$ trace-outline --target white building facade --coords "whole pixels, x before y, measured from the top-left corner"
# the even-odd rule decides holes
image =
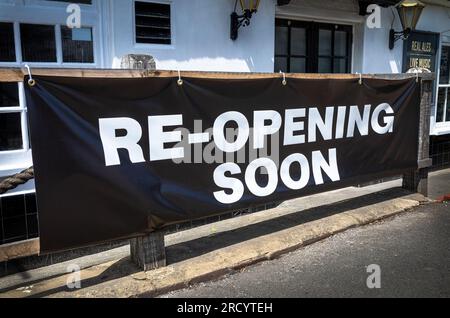
[[[397,1],[341,0],[261,0],[258,10],[253,16],[249,26],[239,29],[237,41],[230,40],[230,14],[235,10],[236,0],[73,0],[78,6],[70,6],[72,1],[60,0],[0,0],[0,67],[21,67],[26,63],[32,67],[93,68],[119,68],[122,57],[128,54],[148,54],[154,57],[158,70],[190,70],[232,72],[259,72],[340,73],[401,73],[410,67],[410,58],[405,52],[406,41],[397,41],[393,49],[389,49],[389,32],[391,28],[399,32],[402,28],[397,12],[389,5]],[[416,27],[416,31],[423,31],[424,43],[436,39],[427,55],[433,60],[430,70],[437,73],[434,107],[430,119],[432,140],[436,145],[436,165],[450,164],[450,96],[448,92],[450,86],[448,58],[450,54],[450,2],[443,0],[421,0],[426,6]],[[26,109],[22,83],[0,83],[0,179],[32,166]],[[3,213],[1,218],[0,244],[37,236],[34,206],[30,208],[34,183],[30,183],[0,198],[0,206],[9,199],[18,211],[22,206],[26,213],[13,222]],[[81,28],[70,29],[67,25],[77,12],[78,7],[80,11]],[[369,3],[384,4],[377,15],[364,14]],[[13,231],[7,230],[9,222],[18,228]],[[17,226],[24,222],[26,231],[23,235],[23,225]],[[368,16],[375,19],[367,23]]]

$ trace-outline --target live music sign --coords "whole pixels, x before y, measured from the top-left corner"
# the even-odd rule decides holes
[[[436,61],[439,42],[439,34],[435,33],[413,30],[410,34],[408,38],[404,43],[403,64],[403,72],[407,72],[410,68],[424,68],[432,72],[436,72]]]

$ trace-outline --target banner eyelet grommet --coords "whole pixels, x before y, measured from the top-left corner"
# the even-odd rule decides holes
[[[183,85],[183,81],[181,77],[181,73],[179,69],[178,71],[178,80],[177,82],[178,86],[182,86]]]
[[[283,76],[282,85],[285,86],[287,85],[286,74],[284,72],[280,71],[280,72]]]
[[[29,77],[28,84],[31,87],[35,86],[36,82],[35,81],[32,77],[31,70],[28,64],[26,64],[23,66],[27,69]]]

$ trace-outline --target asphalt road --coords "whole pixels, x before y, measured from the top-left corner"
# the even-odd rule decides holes
[[[220,280],[196,285],[189,288],[164,295],[161,297],[224,297],[228,298],[239,297],[418,297],[450,297],[450,203],[423,205],[412,211],[404,213],[394,218],[378,223],[350,230],[286,255],[278,259],[251,266],[238,273],[230,275]],[[367,278],[376,272],[367,273],[367,266],[377,264],[380,270],[379,280],[372,275],[370,282],[380,282],[381,288],[367,288]]]

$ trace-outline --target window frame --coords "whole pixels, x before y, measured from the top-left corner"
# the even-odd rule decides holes
[[[439,100],[439,89],[444,88],[449,89],[449,93],[447,94],[447,98],[450,93],[450,83],[444,84],[439,84],[440,78],[440,67],[442,51],[443,46],[450,47],[450,36],[447,41],[441,36],[439,46],[439,51],[437,55],[436,72],[436,79],[435,96],[436,96],[434,104],[434,111],[432,115],[431,131],[430,134],[433,135],[444,135],[450,133],[450,121],[446,121],[446,116],[447,112],[446,109],[450,107],[450,100],[447,99],[447,103],[446,108],[444,105],[444,112],[443,121],[438,122],[436,121],[437,117],[437,113]]]
[[[93,63],[68,62],[64,62],[63,57],[62,31],[62,27],[66,25],[59,24],[57,28],[59,33],[59,37],[57,34],[57,40],[56,38],[57,43],[57,47],[60,46],[60,50],[57,49],[57,60],[61,59],[60,60],[62,66],[77,67],[80,65],[83,65],[87,67],[96,67],[97,63],[97,55],[95,41],[95,37],[96,31],[93,26],[89,26],[81,25],[80,29],[86,28],[90,28],[91,29],[91,33],[93,49]]]
[[[93,63],[65,62],[63,60],[63,50],[61,28],[64,25],[60,23],[55,24],[49,23],[42,23],[16,22],[13,24],[17,24],[17,28],[18,36],[15,35],[15,41],[21,41],[20,27],[21,24],[30,24],[45,25],[54,26],[56,57],[56,62],[30,62],[23,60],[21,42],[19,44],[19,48],[17,48],[18,43],[15,43],[16,47],[16,62],[8,62],[13,65],[27,63],[31,67],[57,67],[57,66],[73,68],[94,68],[98,66],[98,54],[96,44],[96,37],[97,31],[96,26],[85,24],[81,25],[81,28],[91,28],[92,30],[93,53],[94,61]],[[19,50],[19,55],[17,55],[17,50]],[[0,62],[0,66],[2,66],[3,62]]]
[[[350,24],[329,22],[318,22],[293,19],[286,17],[276,17],[275,23],[275,27],[288,27],[288,51],[287,55],[274,53],[274,58],[281,57],[287,58],[287,68],[290,72],[290,58],[306,58],[306,73],[318,73],[319,67],[319,58],[331,58],[331,69],[334,70],[334,65],[335,59],[346,59],[346,73],[352,73],[353,65],[353,40],[355,35],[354,26]],[[306,33],[306,53],[304,56],[291,54],[291,36],[292,28],[304,28]],[[319,30],[328,30],[332,31],[332,41],[331,45],[332,55],[328,56],[323,56],[319,54]],[[342,57],[335,55],[335,31],[345,31],[347,34],[347,39],[346,56]],[[278,70],[273,71],[278,72]]]
[[[346,25],[330,23],[316,23],[317,34],[313,35],[317,37],[317,67],[317,71],[319,67],[319,58],[326,58],[331,59],[331,69],[334,74],[335,62],[336,59],[344,59],[346,64],[346,74],[351,73],[352,69],[352,54],[353,32],[353,27]],[[320,55],[319,50],[319,45],[320,43],[319,38],[319,34],[320,30],[328,30],[332,32],[331,47],[331,56]],[[336,31],[342,31],[346,33],[346,52],[345,56],[336,55],[335,48],[336,50],[335,43],[336,35]],[[316,43],[316,39],[312,38]]]
[[[27,107],[24,92],[24,82],[15,82],[18,86],[19,102],[19,106],[5,107],[0,108],[0,114],[9,113],[20,113],[21,117],[22,149],[0,151],[0,178],[8,176],[32,165],[31,151],[29,137],[27,111]],[[7,195],[13,195],[21,191],[33,191],[34,186],[34,182],[31,182],[12,191]]]
[[[16,62],[6,62],[0,61],[0,67],[15,67],[20,66],[26,63],[31,67],[56,67],[79,68],[96,68],[104,65],[104,58],[102,52],[103,41],[101,38],[100,33],[102,26],[102,21],[98,18],[100,13],[100,7],[99,0],[92,0],[92,5],[84,4],[79,4],[84,18],[81,27],[84,28],[92,28],[92,33],[93,51],[94,63],[63,62],[63,58],[62,49],[61,26],[64,26],[67,15],[65,9],[70,3],[59,2],[44,0],[26,0],[16,3],[16,10],[23,10],[25,13],[14,18],[6,12],[4,15],[0,13],[0,22],[14,23],[14,31]],[[56,62],[28,62],[23,60],[21,44],[20,23],[27,24],[53,25],[55,29]],[[27,8],[31,12],[34,10],[46,11],[44,10],[56,10],[60,11],[56,13],[52,13],[52,19],[49,20],[46,16],[34,15],[28,18]],[[1,3],[0,8],[4,6],[7,8],[11,6],[11,10],[15,8],[8,3],[5,4]]]
[[[173,0],[132,0],[132,25],[133,37],[132,41],[134,48],[139,49],[175,49],[176,41],[176,35],[174,25],[174,9]],[[136,40],[137,35],[136,32],[136,2],[142,2],[162,4],[170,5],[170,22],[171,40],[171,44],[146,43],[138,43]]]
[[[23,82],[17,82],[18,90],[19,106],[12,106],[14,105],[8,106],[0,107],[0,114],[4,114],[19,113],[21,114],[21,126],[22,148],[20,149],[0,151],[0,159],[2,154],[8,155],[9,154],[15,154],[19,153],[28,152],[30,149],[29,135],[28,128],[27,109],[25,97],[24,92],[24,87]]]

